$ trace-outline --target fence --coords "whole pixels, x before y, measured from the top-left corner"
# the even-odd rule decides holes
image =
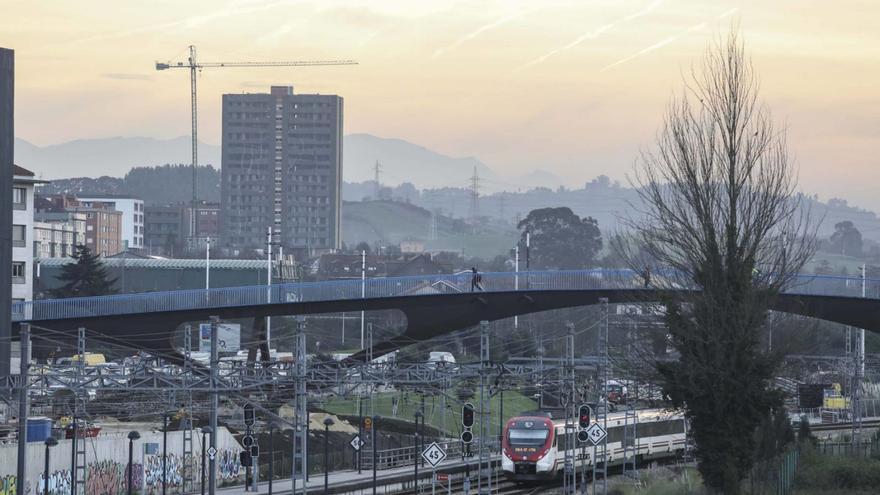
[[[876,436],[869,439],[864,439],[860,442],[856,443],[849,441],[818,441],[815,445],[816,452],[822,455],[848,457],[876,457],[880,456],[880,441]]]
[[[798,466],[800,452],[798,448],[793,448],[783,454],[780,462],[777,482],[776,495],[787,495],[791,493],[793,487]]]

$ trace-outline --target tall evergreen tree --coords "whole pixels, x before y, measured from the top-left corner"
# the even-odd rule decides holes
[[[116,292],[114,286],[116,279],[110,278],[104,265],[97,254],[93,253],[91,249],[83,245],[77,245],[72,257],[76,262],[64,264],[59,279],[63,285],[50,291],[51,297],[62,298],[92,296],[112,294]]]

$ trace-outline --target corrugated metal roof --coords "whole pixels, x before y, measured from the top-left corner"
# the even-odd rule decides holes
[[[205,269],[206,263],[205,259],[148,259],[126,258],[102,258],[102,262],[109,267],[120,267],[124,265],[127,268],[185,269]],[[265,270],[268,263],[264,260],[213,259],[209,261],[211,269]],[[47,258],[35,260],[43,267],[56,267],[73,262],[72,258]]]

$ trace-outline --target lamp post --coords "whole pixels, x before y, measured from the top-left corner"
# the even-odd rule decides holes
[[[166,410],[163,414],[163,442],[162,465],[162,495],[166,495],[167,481],[167,438],[168,424],[169,416],[172,414]]]
[[[49,481],[50,459],[50,447],[56,446],[58,442],[54,437],[51,436],[45,439],[45,456],[44,479],[44,495],[49,495]]]
[[[329,493],[328,487],[329,483],[329,449],[328,445],[329,435],[329,427],[334,424],[334,420],[329,416],[324,419],[323,423],[325,427],[324,444],[324,493],[325,495]]]
[[[206,481],[206,451],[205,447],[206,443],[206,436],[210,434],[212,430],[209,426],[205,426],[201,428],[202,437],[201,448],[201,495],[205,495]]]
[[[418,493],[418,477],[419,459],[420,435],[419,426],[423,416],[422,410],[417,410],[415,413],[415,432],[413,452],[414,468],[414,476],[413,489],[415,493]]]
[[[128,495],[132,495],[133,491],[132,487],[133,477],[133,445],[134,441],[140,438],[139,432],[135,431],[130,431],[127,436],[129,440],[129,459],[128,466],[127,487],[127,491]]]

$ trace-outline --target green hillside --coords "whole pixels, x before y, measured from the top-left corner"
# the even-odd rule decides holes
[[[388,418],[396,418],[413,421],[415,411],[420,407],[420,402],[415,394],[407,394],[391,392],[372,394],[374,414]],[[515,391],[505,391],[504,396],[503,421],[527,411],[535,410],[539,407],[535,401]],[[357,401],[353,399],[334,397],[321,404],[321,408],[333,414],[350,415],[357,415]],[[426,401],[425,416],[425,423],[439,430],[443,430],[443,422],[442,401],[438,398],[428,397]],[[455,434],[459,431],[461,422],[460,405],[453,405],[452,401],[448,401],[448,408],[446,422],[446,426],[450,434]],[[489,430],[495,434],[499,425],[500,397],[496,395],[490,399],[490,411],[487,421],[490,426]],[[369,414],[370,398],[364,398],[363,403],[365,414]],[[394,413],[392,399],[395,395],[399,400],[396,415]],[[478,405],[478,398],[470,401]],[[475,426],[479,428],[478,420]]]
[[[513,226],[496,223],[474,227],[459,219],[454,219],[438,214],[436,218],[436,239],[431,240],[431,212],[418,206],[402,202],[386,201],[362,201],[343,203],[342,232],[343,241],[350,247],[364,240],[372,245],[380,243],[387,245],[395,245],[408,240],[424,242],[426,250],[439,251],[463,251],[464,257],[475,256],[486,259],[508,252],[515,244],[518,234]]]

